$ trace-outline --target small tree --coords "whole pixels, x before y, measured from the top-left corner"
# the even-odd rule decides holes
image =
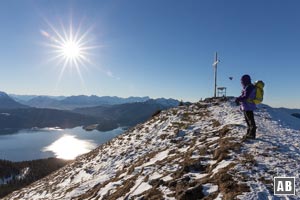
[[[179,104],[179,106],[183,106],[184,104],[182,100],[181,100]]]

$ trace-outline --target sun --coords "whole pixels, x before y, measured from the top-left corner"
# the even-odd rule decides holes
[[[55,27],[47,21],[48,27],[48,31],[42,30],[40,31],[43,36],[47,38],[45,45],[51,48],[51,52],[53,55],[50,59],[50,61],[55,60],[58,66],[61,68],[59,78],[59,82],[62,77],[67,67],[72,70],[75,69],[82,80],[81,68],[93,63],[91,63],[90,58],[91,50],[99,47],[92,44],[92,40],[89,38],[89,34],[92,28],[88,28],[83,31],[82,28],[82,23],[79,24],[76,31],[71,20],[67,27],[60,23],[60,28]]]
[[[66,41],[62,46],[61,51],[63,52],[61,52],[65,57],[67,59],[77,59],[82,55],[82,51],[79,44],[75,41],[73,41],[69,40],[71,41]]]

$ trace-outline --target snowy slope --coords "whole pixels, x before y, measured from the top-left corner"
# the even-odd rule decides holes
[[[242,114],[232,101],[223,101],[218,99],[170,109],[162,112],[145,123],[137,126],[102,146],[80,157],[73,163],[43,179],[6,197],[5,199],[101,199],[109,200],[124,199],[226,199],[274,199],[273,190],[273,177],[279,175],[296,176],[297,195],[300,196],[300,183],[299,178],[300,164],[299,130],[293,130],[272,119],[270,114],[271,108],[262,107],[255,114],[258,127],[257,140],[243,140],[246,129]],[[292,199],[300,199],[300,197],[293,196]]]
[[[262,105],[261,108],[263,108],[267,109],[268,112],[272,118],[274,120],[278,121],[283,126],[289,127],[295,129],[300,130],[300,119],[292,115],[293,114],[299,114],[300,112],[300,110],[298,109],[277,108],[272,108],[266,105]]]

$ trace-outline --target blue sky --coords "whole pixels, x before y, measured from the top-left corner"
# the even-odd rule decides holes
[[[196,101],[213,95],[213,70],[212,66],[214,54],[217,50],[220,57],[218,86],[227,86],[228,94],[234,96],[239,95],[241,90],[240,77],[244,74],[250,74],[254,80],[262,79],[266,83],[265,92],[265,102],[273,106],[279,106],[300,108],[299,78],[300,68],[298,59],[300,54],[300,2],[295,0],[283,1],[272,0],[267,1],[211,0],[188,0],[184,1],[164,0],[104,0],[51,1],[15,0],[2,0],[0,8],[1,39],[0,52],[0,90],[10,93],[25,94],[60,95],[68,95],[89,94],[120,96],[124,97],[133,96],[168,97],[192,101]],[[62,31],[60,22],[67,26],[72,18],[75,30],[82,21],[82,32],[93,26],[87,37],[90,45],[99,45],[100,47],[89,51],[91,63],[86,63],[85,67],[80,67],[83,83],[75,69],[67,67],[59,82],[59,76],[62,66],[54,60],[49,62],[52,49],[44,45],[48,40],[41,34],[41,30],[52,31],[46,21],[53,25],[58,31]],[[228,79],[233,76],[233,80]]]

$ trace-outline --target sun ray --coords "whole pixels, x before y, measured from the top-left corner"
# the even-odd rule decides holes
[[[74,36],[74,40],[77,41],[78,41],[78,37],[79,37],[82,25],[84,18],[80,20],[77,30]]]
[[[84,40],[91,31],[92,31],[94,27],[91,27],[89,28],[81,35],[77,41],[80,43],[84,42]]]
[[[86,56],[82,55],[81,54],[80,59],[81,59],[86,62],[90,64],[92,64],[92,63]]]
[[[52,62],[56,60],[57,61],[57,65],[60,65],[64,60],[62,55],[55,53],[55,56],[52,57],[47,60],[48,63]]]
[[[57,36],[58,36],[61,41],[61,42],[65,42],[64,37],[62,37],[60,33],[57,31],[53,25],[51,25],[51,23],[46,20],[46,22],[52,30],[56,35]],[[59,43],[59,41],[55,40],[54,41]]]
[[[64,37],[64,38],[68,38],[68,35],[66,30],[64,26],[62,21],[60,19],[60,24]]]
[[[83,78],[78,64],[76,60],[74,61],[74,65],[79,76],[80,80],[83,86],[84,85],[85,85],[84,79]]]
[[[80,48],[83,50],[87,50],[96,49],[102,47],[100,45],[97,45],[93,46],[84,46]],[[86,53],[85,51],[84,53]]]
[[[65,60],[64,61],[63,67],[62,67],[60,72],[58,78],[56,85],[56,89],[61,81],[63,75],[67,65],[67,62],[69,61]]]

